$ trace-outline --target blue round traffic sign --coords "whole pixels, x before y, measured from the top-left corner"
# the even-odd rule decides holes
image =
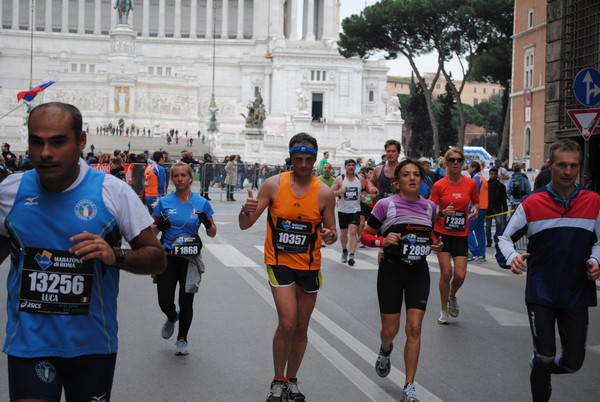
[[[597,105],[600,101],[600,71],[594,68],[589,67],[581,70],[576,76],[573,82],[573,91],[576,98],[582,105],[589,107]]]

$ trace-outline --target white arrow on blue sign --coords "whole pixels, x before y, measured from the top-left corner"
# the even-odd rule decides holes
[[[600,101],[600,71],[592,67],[588,67],[581,70],[576,76],[573,83],[573,89],[576,99],[583,105],[589,107],[597,105]]]

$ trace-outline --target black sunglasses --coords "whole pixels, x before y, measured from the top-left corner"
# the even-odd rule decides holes
[[[447,160],[451,163],[461,163],[465,160],[462,158],[448,158]]]

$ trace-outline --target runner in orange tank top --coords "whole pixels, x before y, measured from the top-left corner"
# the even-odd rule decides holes
[[[265,261],[279,321],[273,340],[274,377],[267,402],[280,402],[286,394],[289,401],[304,401],[305,397],[298,389],[297,375],[307,344],[308,324],[316,302],[317,293],[321,285],[320,265],[321,261],[321,243],[333,244],[337,238],[335,215],[335,198],[331,189],[312,175],[318,149],[316,139],[305,133],[298,133],[289,142],[292,171],[273,176],[265,181],[255,200],[252,191],[248,188],[248,197],[239,214],[239,225],[242,230],[250,228],[268,207],[267,232],[265,240]]]

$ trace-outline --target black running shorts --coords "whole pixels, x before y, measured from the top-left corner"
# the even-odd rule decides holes
[[[321,270],[302,270],[292,269],[286,266],[280,265],[267,265],[267,269],[270,285],[273,287],[280,287],[289,286],[295,283],[308,293],[316,293],[321,287],[322,283]]]
[[[450,253],[452,257],[463,256],[468,257],[468,236],[456,236],[444,234],[434,231],[436,238],[442,237],[443,247],[442,252],[446,252]]]
[[[350,224],[357,225],[359,225],[360,219],[360,217],[359,212],[352,213],[348,213],[338,212],[338,217],[339,225],[340,229],[346,229],[348,228]]]
[[[8,364],[9,390],[11,400],[30,399],[37,399],[60,402],[63,386],[65,391],[66,400],[77,401],[110,401],[111,390],[112,386],[116,361],[116,353],[114,354],[102,354],[86,355],[70,358],[52,357],[22,358],[8,355]]]
[[[426,261],[413,265],[397,260],[392,259],[388,257],[383,257],[380,262],[377,279],[377,288],[380,311],[383,314],[397,314],[401,312],[403,301],[406,303],[406,309],[414,309],[426,310],[430,287],[430,278],[429,269]]]

